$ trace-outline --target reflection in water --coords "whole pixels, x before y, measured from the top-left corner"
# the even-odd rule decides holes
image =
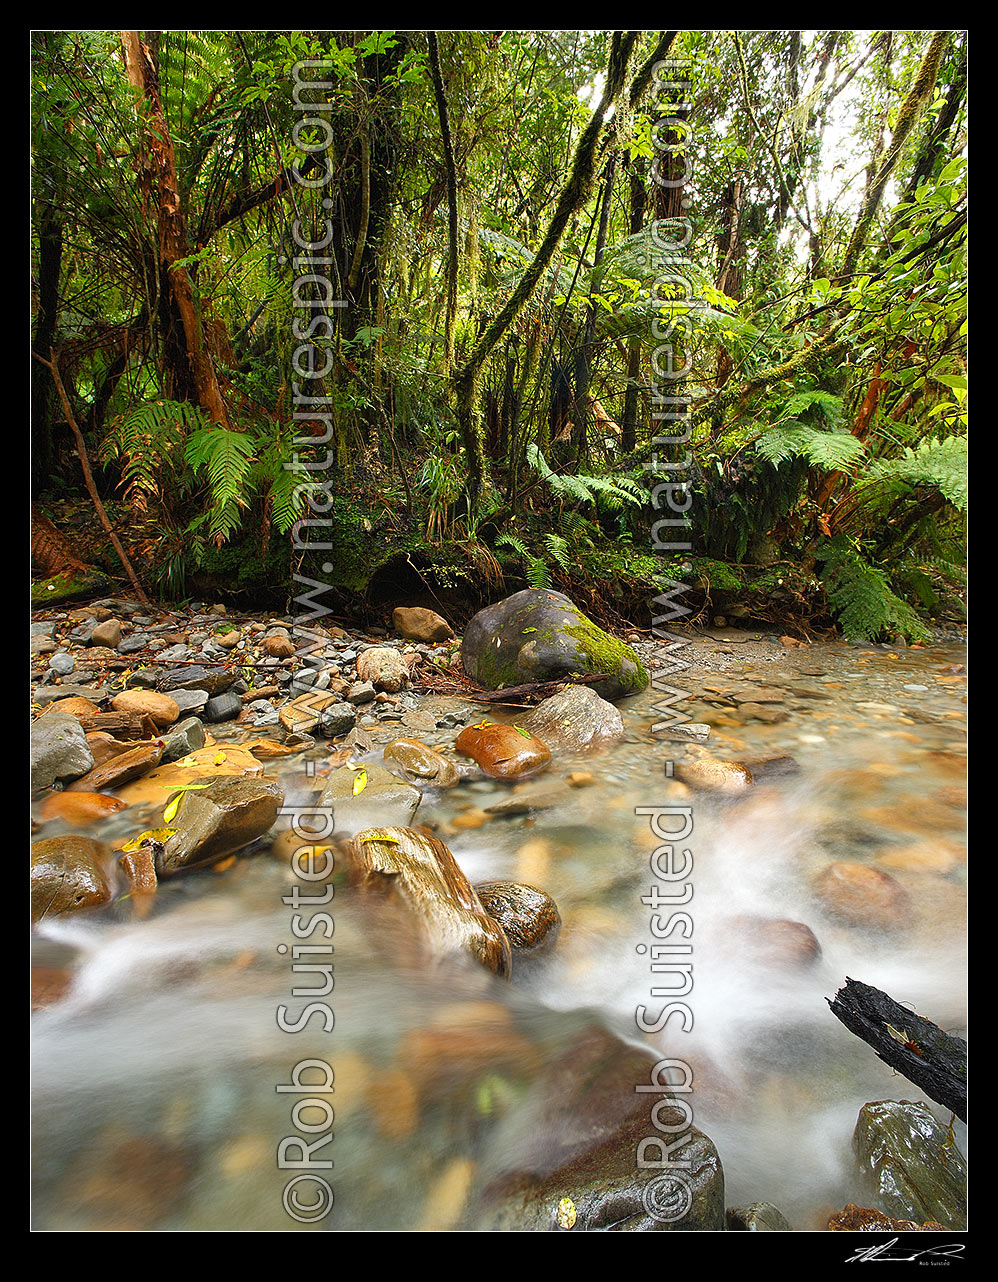
[[[525,814],[451,825],[461,810],[482,811],[510,796],[509,786],[484,781],[426,798],[418,819],[435,822],[471,881],[509,877],[541,886],[557,900],[565,924],[553,955],[518,969],[511,986],[453,960],[430,968],[404,953],[391,921],[340,884],[335,897],[335,1029],[325,1036],[314,1018],[300,1035],[280,1031],[275,1012],[291,1002],[291,910],[282,903],[294,873],[267,853],[242,859],[223,876],[202,872],[164,884],[148,919],[133,919],[127,907],[44,923],[35,942],[40,975],[71,974],[67,992],[34,1015],[35,1223],[47,1229],[294,1229],[281,1197],[296,1172],[277,1169],[280,1141],[294,1136],[316,1145],[330,1110],[293,1111],[300,1095],[280,1090],[304,1058],[326,1058],[336,1072],[330,1142],[315,1150],[336,1200],[324,1229],[472,1228],[483,1191],[507,1171],[529,1169],[571,1138],[550,1097],[594,1025],[694,1065],[694,1123],[715,1141],[724,1167],[727,1205],[773,1201],[797,1228],[819,1228],[848,1201],[860,1200],[850,1145],[857,1112],[868,1099],[925,1098],[830,1016],[826,1002],[849,975],[875,985],[952,1032],[965,1024],[963,748],[948,689],[919,696],[920,719],[900,716],[875,664],[856,682],[849,650],[813,648],[827,669],[824,700],[795,705],[784,722],[733,725],[712,736],[713,751],[734,761],[792,753],[802,771],[719,799],[661,778],[662,760],[680,751],[647,736],[652,715],[639,698],[626,711],[633,739],[595,759],[565,759],[530,786],[543,804]],[[692,992],[693,1029],[640,1034],[633,1012],[649,1000],[649,856],[658,842],[634,808],[671,803],[693,806]],[[866,893],[862,906],[816,889],[828,865],[857,865],[892,879],[890,904]],[[905,656],[908,679],[939,670],[948,652]],[[594,774],[592,786],[569,789],[564,778],[580,766]],[[301,788],[301,765],[279,767],[291,788]]]

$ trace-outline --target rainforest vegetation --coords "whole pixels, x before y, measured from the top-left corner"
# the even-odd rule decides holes
[[[340,616],[367,618],[424,590],[458,615],[524,586],[555,586],[603,620],[648,626],[654,595],[682,586],[692,619],[730,618],[789,632],[917,642],[962,619],[966,496],[966,34],[958,31],[88,31],[40,31],[31,35],[31,351],[32,551],[37,591],[69,593],[90,582],[171,602],[213,598],[244,608],[286,607],[298,576],[326,582]],[[671,394],[688,405],[686,444],[656,450],[661,340],[671,336]],[[655,549],[653,486],[684,486],[686,551]],[[303,325],[302,278],[310,273],[331,287],[321,324]],[[663,228],[684,245],[681,274],[662,255]],[[318,516],[307,481],[320,475],[324,486],[321,530],[298,524]],[[322,416],[299,413],[304,372]]]

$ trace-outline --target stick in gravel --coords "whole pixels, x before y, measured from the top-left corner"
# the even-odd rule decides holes
[[[139,601],[146,605],[150,604],[137,578],[129,560],[113,529],[96,489],[83,436],[74,416],[58,368],[58,349],[51,349],[50,360],[46,361],[37,352],[35,357],[51,371],[67,420],[76,440],[78,455],[84,475],[85,483],[102,525],[107,533],[126,572]]]

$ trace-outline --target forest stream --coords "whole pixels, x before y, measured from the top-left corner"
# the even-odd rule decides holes
[[[965,653],[952,643],[921,648],[819,644],[791,650],[729,630],[693,644],[684,715],[711,725],[711,758],[760,764],[753,787],[727,795],[664,779],[664,762],[707,751],[655,734],[651,691],[620,702],[626,738],[594,754],[558,753],[547,771],[516,784],[469,774],[450,790],[425,789],[417,820],[448,845],[471,884],[503,878],[542,888],[555,899],[563,923],[556,945],[503,980],[460,958],[426,964],[339,878],[327,911],[335,918],[334,1028],[326,1034],[317,1018],[295,1035],[278,1027],[277,1010],[292,1004],[290,868],[285,847],[264,838],[233,860],[164,881],[148,903],[126,895],[105,909],[44,919],[33,936],[35,1227],[50,1230],[484,1229],[503,1226],[500,1205],[516,1173],[546,1171],[600,1102],[572,1103],[599,1047],[626,1043],[685,1060],[693,1069],[692,1123],[718,1150],[726,1208],[772,1202],[795,1230],[822,1229],[848,1202],[866,1206],[851,1143],[859,1111],[869,1100],[923,1100],[944,1128],[951,1114],[889,1068],[832,1016],[827,1002],[849,977],[874,985],[952,1034],[965,1034]],[[658,843],[642,807],[690,806],[692,986],[685,998],[695,1022],[643,1035],[634,1014],[645,1005],[650,1023],[663,1002],[649,995],[649,854]],[[285,1209],[294,1169],[278,1169],[279,1145],[291,1136],[323,1147],[334,1204],[314,1225]],[[265,775],[281,780],[286,806],[309,804],[329,769],[329,743],[265,765]],[[421,740],[450,751],[458,728],[482,717],[482,708],[459,696],[420,694]],[[324,1059],[336,1074],[327,1109],[296,1113],[291,1071],[309,1056]],[[842,907],[821,877],[832,863],[876,870],[891,891]],[[157,821],[152,801],[106,818],[100,839],[111,843]],[[407,728],[380,720],[362,765],[380,764],[385,743]],[[220,750],[259,735],[243,725],[210,727]],[[742,712],[750,689],[768,721]],[[490,720],[515,722],[516,711],[491,709]]]

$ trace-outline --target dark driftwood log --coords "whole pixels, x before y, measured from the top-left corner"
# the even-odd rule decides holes
[[[964,1041],[945,1032],[933,1023],[899,1004],[880,990],[847,977],[846,983],[829,1002],[832,1012],[848,1029],[870,1045],[881,1060],[902,1074],[931,1098],[953,1112],[962,1120],[966,1120],[967,1045]]]

